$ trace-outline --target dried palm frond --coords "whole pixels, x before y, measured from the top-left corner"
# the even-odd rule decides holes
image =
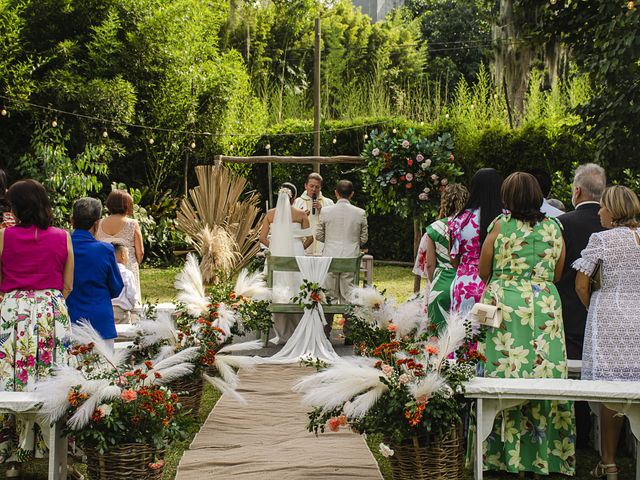
[[[199,185],[189,191],[189,197],[183,200],[177,216],[177,228],[187,234],[191,243],[198,249],[198,237],[206,226],[210,228],[217,226],[225,229],[235,241],[236,249],[239,254],[234,260],[231,270],[225,273],[231,275],[247,265],[259,250],[259,228],[262,218],[260,211],[260,196],[254,192],[250,192],[242,199],[247,183],[246,179],[221,166],[199,166],[195,168]]]
[[[240,255],[238,251],[237,243],[224,227],[216,225],[210,227],[207,225],[201,231],[196,238],[197,241],[196,248],[201,258],[200,269],[205,283],[210,284],[217,282],[220,272],[230,272]]]
[[[177,300],[185,304],[189,314],[197,316],[207,311],[209,307],[210,301],[206,295],[200,267],[196,256],[188,253],[186,262],[181,273],[177,275],[174,287],[178,290]]]

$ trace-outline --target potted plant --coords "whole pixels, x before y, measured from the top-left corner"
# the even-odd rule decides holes
[[[371,287],[355,290],[355,306],[349,314],[358,321],[353,325],[361,356],[344,359],[302,380],[295,388],[304,393],[304,402],[314,408],[309,414],[309,430],[315,432],[335,431],[347,427],[361,434],[380,434],[384,440],[379,446],[381,453],[389,458],[394,479],[443,480],[462,478],[463,456],[461,432],[462,418],[465,411],[464,382],[475,375],[475,364],[480,356],[474,348],[475,328],[470,322],[452,314],[448,324],[439,337],[434,337],[425,323],[422,299],[413,299],[401,305],[387,299]]]

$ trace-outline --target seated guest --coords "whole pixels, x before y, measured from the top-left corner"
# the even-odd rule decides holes
[[[485,356],[484,371],[486,376],[502,378],[567,378],[567,358],[565,346],[561,304],[554,282],[560,278],[564,262],[565,251],[560,224],[540,211],[543,195],[533,175],[517,171],[504,181],[501,191],[504,207],[511,212],[498,217],[489,228],[489,232],[483,245],[478,272],[487,285],[481,303],[500,306],[502,313],[502,322],[499,328],[489,328],[480,349]],[[486,444],[485,469],[521,473],[575,475],[575,431],[572,402],[550,401],[530,401],[499,414]]]
[[[122,291],[118,297],[112,300],[115,322],[118,323],[131,323],[137,321],[137,316],[133,311],[136,304],[137,295],[136,286],[136,280],[134,274],[126,267],[129,257],[128,249],[123,243],[113,243],[117,263],[123,281],[124,287]]]
[[[78,200],[73,204],[72,222],[74,230],[71,236],[75,258],[74,279],[74,290],[67,300],[70,315],[72,322],[77,323],[81,320],[88,320],[91,324],[105,340],[113,341],[117,336],[111,299],[119,296],[124,286],[116,260],[114,248],[111,244],[98,241],[94,237],[101,214],[102,206],[100,200],[86,197]]]
[[[599,214],[602,226],[609,229],[592,235],[580,258],[573,265],[578,272],[576,278],[576,291],[581,301],[588,310],[582,362],[582,378],[591,380],[640,381],[640,330],[638,326],[640,315],[640,223],[640,201],[633,191],[623,186],[612,186],[605,190],[601,198]],[[618,470],[616,466],[616,451],[624,418],[602,405],[600,409],[601,433],[601,461],[592,472],[593,476],[614,480],[618,478]],[[600,277],[600,288],[591,292],[590,279],[592,275]]]
[[[550,206],[555,208],[559,210],[564,213],[565,211],[566,213],[566,208],[564,204],[561,200],[554,198],[550,198],[546,200],[548,201],[547,202]]]
[[[552,179],[548,170],[541,168],[529,169],[527,172],[533,175],[536,179],[541,189],[543,196],[543,200],[540,207],[541,212],[550,217],[556,218],[564,213],[562,210],[553,205],[547,200],[550,194],[552,186]]]
[[[427,307],[428,324],[438,329],[446,323],[451,304],[451,286],[456,274],[449,255],[449,247],[448,228],[451,217],[455,215],[464,207],[469,195],[468,189],[460,184],[447,184],[441,196],[440,209],[437,220],[429,225],[421,241],[413,272],[428,279],[425,293],[425,303]]]
[[[44,187],[34,180],[23,180],[15,183],[9,190],[7,196],[17,223],[14,227],[0,230],[0,266],[1,272],[0,295],[0,391],[17,392],[31,390],[36,382],[50,375],[55,364],[63,363],[66,359],[66,343],[72,333],[65,298],[72,291],[73,279],[74,257],[69,234],[63,230],[52,227],[52,209]],[[0,414],[0,462],[21,462],[46,455],[46,449],[42,434],[32,418]],[[6,473],[17,476],[19,472],[14,464]]]

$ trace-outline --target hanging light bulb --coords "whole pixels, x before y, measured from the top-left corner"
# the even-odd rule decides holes
[[[4,117],[8,115],[8,110],[7,112],[6,108],[2,107],[2,109],[0,111],[0,115]]]
[[[196,147],[196,143],[195,140],[192,140],[190,144],[190,148],[193,149],[197,148]]]
[[[337,139],[335,136],[332,141],[333,144],[336,144],[337,143]]]
[[[364,136],[364,140],[368,140],[369,137],[368,134],[365,133]]]
[[[397,133],[397,129],[395,128],[393,128],[392,133],[395,134]]]
[[[56,128],[58,125],[57,119],[53,119],[51,122],[51,127]]]
[[[267,143],[265,147],[266,150],[270,150],[271,148],[271,147],[270,143]]]
[[[420,124],[422,126],[424,126],[424,121],[421,121]]]
[[[229,150],[233,150],[234,149],[234,145],[232,144],[230,144],[229,149]]]
[[[102,137],[104,138],[108,138],[109,136],[109,134],[106,128],[104,128],[102,132]]]
[[[149,145],[153,145],[155,141],[153,137],[150,137],[148,140]]]

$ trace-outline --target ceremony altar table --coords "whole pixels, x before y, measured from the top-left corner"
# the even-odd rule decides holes
[[[64,421],[60,421],[50,426],[46,422],[38,421],[40,427],[46,444],[49,449],[48,468],[48,480],[66,480],[67,476],[67,448],[68,444],[67,437],[62,435]],[[34,420],[40,413],[41,402],[37,397],[35,392],[16,392],[4,391],[0,393],[0,413],[10,414],[14,414],[18,413],[22,416],[27,416]]]
[[[483,480],[483,443],[491,433],[496,416],[500,412],[520,405],[528,400],[547,400],[584,401],[602,403],[607,407],[628,417],[631,429],[637,443],[640,439],[640,382],[625,382],[547,378],[537,379],[476,377],[465,384],[465,397],[476,399],[476,423],[474,466],[476,480]],[[640,480],[640,465],[636,458],[636,480]]]

